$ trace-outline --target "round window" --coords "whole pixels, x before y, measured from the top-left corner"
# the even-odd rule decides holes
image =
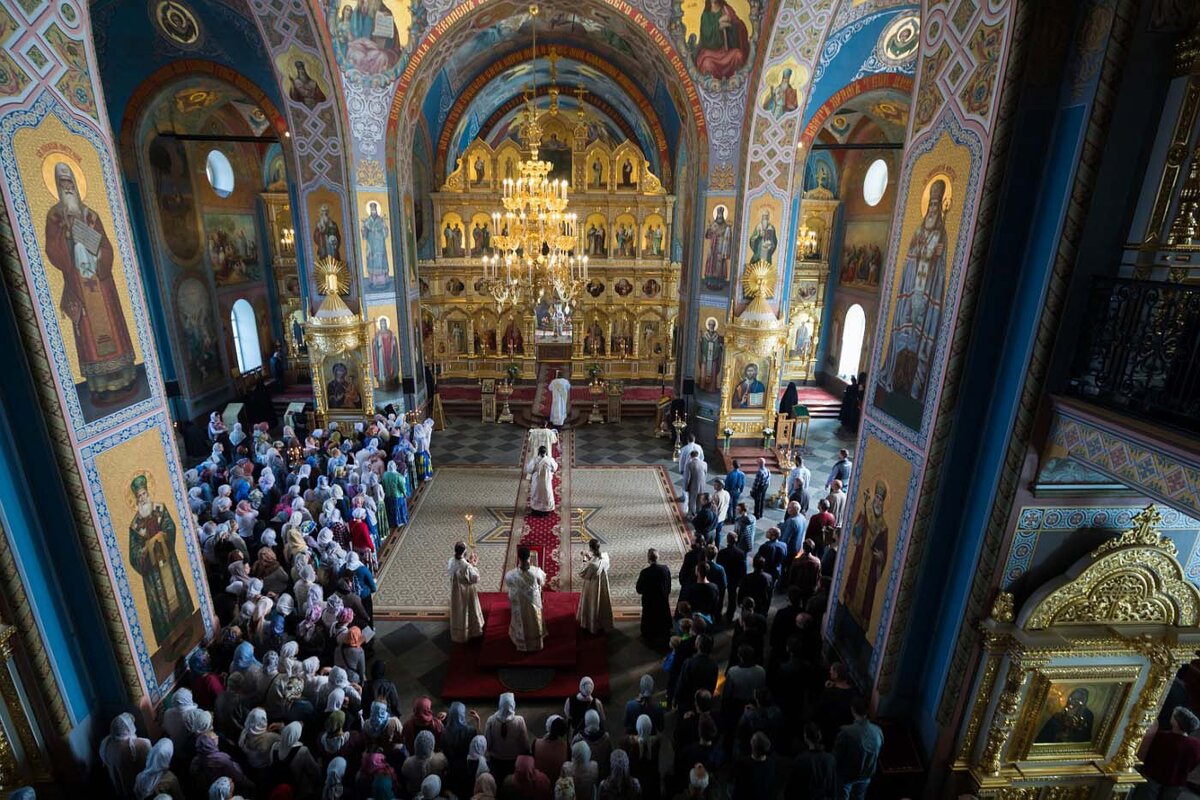
[[[206,162],[206,175],[209,183],[216,194],[222,198],[228,197],[232,192],[234,187],[234,175],[230,160],[220,151],[215,149],[209,152]]]
[[[869,167],[863,180],[863,196],[866,203],[870,206],[876,206],[883,198],[888,182],[888,165],[884,159],[876,159]]]

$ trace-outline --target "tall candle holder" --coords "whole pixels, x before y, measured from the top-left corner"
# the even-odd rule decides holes
[[[678,460],[682,444],[682,434],[685,427],[686,429],[686,422],[677,411],[675,418],[671,424],[675,431],[675,440],[672,458]]]

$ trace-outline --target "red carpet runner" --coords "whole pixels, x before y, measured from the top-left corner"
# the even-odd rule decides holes
[[[535,515],[529,507],[530,483],[528,476],[523,477],[519,505],[522,510],[513,527],[515,546],[510,546],[505,572],[516,565],[516,546],[528,546],[537,556],[537,563],[547,573],[547,591],[569,591],[571,576],[571,555],[569,550],[570,524],[568,513],[570,506],[570,461],[571,431],[559,431],[560,440],[552,454],[560,466],[552,481],[556,507],[555,511],[545,515]],[[527,438],[522,455],[522,470],[534,454],[530,451]]]

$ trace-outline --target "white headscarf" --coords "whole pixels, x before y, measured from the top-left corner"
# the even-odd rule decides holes
[[[159,782],[169,770],[174,754],[174,743],[169,737],[163,737],[153,745],[147,757],[145,767],[135,780],[134,787],[134,793],[137,798],[145,798],[154,794]]]

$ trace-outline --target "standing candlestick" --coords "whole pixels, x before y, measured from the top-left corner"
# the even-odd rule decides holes
[[[467,542],[468,546],[471,550],[475,550],[475,543],[473,531],[473,514],[465,514],[464,518],[466,522],[468,531],[467,534]]]

